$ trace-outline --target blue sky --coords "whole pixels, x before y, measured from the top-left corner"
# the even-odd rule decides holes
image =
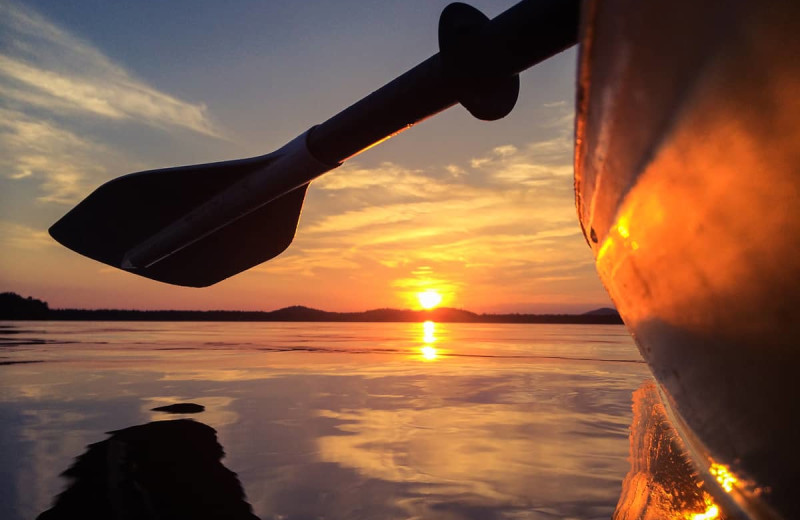
[[[609,304],[577,222],[572,191],[572,134],[576,50],[572,49],[524,73],[518,105],[509,117],[491,124],[473,119],[462,107],[453,108],[368,151],[311,185],[295,242],[281,257],[205,290],[175,288],[108,268],[59,246],[45,233],[48,227],[104,181],[132,171],[266,154],[437,52],[436,26],[445,1],[357,2],[101,2],[0,2],[0,288],[47,299],[52,305],[94,307],[272,309],[295,303],[334,310],[414,306],[414,293],[431,288],[443,292],[445,304],[479,311],[572,312]],[[482,2],[474,4],[491,17],[514,2]]]

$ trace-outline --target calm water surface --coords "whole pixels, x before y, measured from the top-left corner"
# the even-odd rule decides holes
[[[214,428],[225,455],[221,463],[236,474],[254,514],[263,519],[345,519],[370,518],[493,519],[610,518],[620,495],[621,483],[629,469],[628,446],[632,393],[650,374],[623,326],[563,325],[487,325],[475,324],[0,322],[0,519],[31,519],[52,506],[54,498],[70,484],[61,475],[90,445],[109,438],[107,432],[158,421],[190,418]],[[180,401],[205,405],[204,413],[170,416],[150,409]]]

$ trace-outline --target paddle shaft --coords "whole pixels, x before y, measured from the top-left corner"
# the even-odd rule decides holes
[[[327,164],[338,164],[380,142],[457,103],[458,80],[447,72],[441,52],[437,53],[384,86],[314,128],[308,138],[308,147],[314,157]],[[510,77],[576,44],[579,24],[579,0],[523,0],[487,23],[478,34],[473,35],[477,52],[469,57],[470,75],[476,80]]]

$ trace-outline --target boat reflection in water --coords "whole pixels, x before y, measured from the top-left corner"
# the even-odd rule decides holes
[[[245,498],[242,487],[235,473],[226,468],[221,462],[224,452],[217,440],[215,430],[205,424],[187,419],[152,422],[112,432],[109,438],[91,445],[62,475],[71,481],[69,487],[57,497],[52,508],[39,515],[38,520],[81,519],[129,519],[172,518],[258,520]]]
[[[621,496],[614,514],[614,520],[707,520],[728,518],[720,504],[727,502],[723,494],[731,492],[737,480],[725,466],[712,464],[710,470],[718,485],[712,490],[707,483],[715,480],[703,481],[695,470],[690,455],[673,424],[659,394],[656,384],[647,380],[633,395],[633,417],[631,426],[630,445],[631,468],[623,483]]]

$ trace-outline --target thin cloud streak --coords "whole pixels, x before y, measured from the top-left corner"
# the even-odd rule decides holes
[[[159,91],[134,78],[123,68],[114,64],[98,50],[50,22],[34,11],[11,2],[4,2],[0,7],[0,28],[4,33],[4,52],[0,54],[0,74],[3,92],[8,101],[33,105],[54,112],[69,111],[113,119],[125,119],[160,127],[182,127],[210,136],[221,136],[208,119],[207,108],[202,104],[193,104]]]
[[[13,180],[18,180],[34,177],[38,180],[41,195],[36,199],[41,202],[51,202],[63,204],[71,204],[76,202],[89,190],[88,177],[102,173],[101,159],[113,155],[105,146],[85,139],[54,123],[30,117],[20,112],[0,108],[0,168],[6,177]]]
[[[57,245],[45,231],[37,230],[33,228],[8,221],[0,221],[0,246],[7,251],[12,248],[24,249],[38,252],[46,248],[52,247]]]

